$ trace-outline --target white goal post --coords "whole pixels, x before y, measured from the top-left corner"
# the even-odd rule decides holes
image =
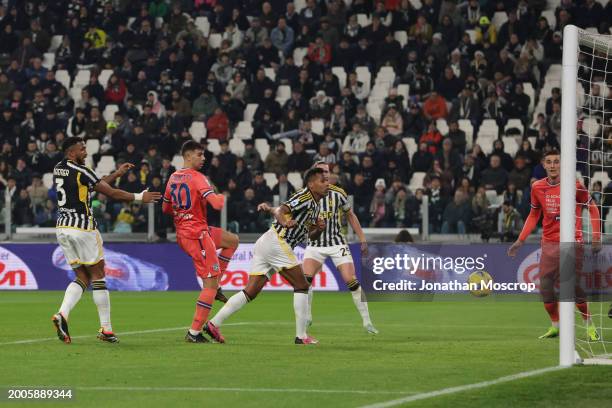
[[[601,78],[601,71],[593,75],[593,67],[581,66],[581,61],[590,58],[591,62],[597,58],[606,58],[607,64],[612,66],[612,36],[596,34],[582,30],[575,26],[567,25],[563,32],[563,52],[561,85],[562,91],[561,116],[561,160],[560,227],[560,254],[566,253],[565,257],[561,254],[561,284],[559,309],[560,319],[560,335],[559,364],[564,367],[579,363],[592,364],[612,364],[612,358],[606,347],[610,343],[604,339],[603,331],[610,328],[598,327],[601,332],[601,344],[603,352],[586,352],[588,359],[583,360],[576,350],[580,343],[575,336],[582,334],[576,332],[576,320],[573,301],[575,292],[574,281],[565,279],[570,276],[575,279],[574,258],[567,254],[569,248],[573,248],[575,240],[576,213],[577,144],[579,136],[587,136],[588,144],[588,157],[585,162],[578,160],[588,171],[588,181],[585,185],[590,195],[591,163],[591,139],[603,137],[604,132],[608,131],[610,118],[605,109],[606,103],[611,97],[606,81],[610,79],[608,68],[603,71],[603,81],[588,81],[590,90],[594,86],[603,87],[600,94],[595,96],[603,101],[603,107],[595,112],[602,115],[602,120],[597,119],[597,129],[601,129],[601,135],[588,129],[577,133],[579,118],[583,123],[594,120],[588,116],[591,112],[590,104],[583,103],[584,98],[580,98],[582,85],[579,81],[588,82],[578,75],[580,70],[583,74],[587,70],[592,79],[597,76]],[[606,167],[608,171],[612,166],[604,165],[602,160],[601,171]],[[585,243],[590,241],[590,236],[585,235]],[[593,95],[586,95],[586,98],[593,98]]]

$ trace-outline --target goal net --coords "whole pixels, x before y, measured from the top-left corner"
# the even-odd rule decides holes
[[[583,254],[568,262],[561,260],[560,351],[560,365],[570,365],[579,361],[588,364],[612,364],[612,314],[609,318],[612,284],[612,229],[612,186],[609,181],[612,176],[612,36],[599,34],[579,29],[574,26],[567,26],[564,30],[563,42],[561,138],[561,249],[574,248],[576,219],[581,216],[583,237],[585,245]],[[594,237],[588,208],[584,208],[581,215],[575,211],[576,193],[576,178],[581,181],[599,210],[598,222],[604,248],[595,255],[590,245]],[[574,303],[563,298],[563,284],[564,268],[566,276],[575,276],[576,292],[583,289],[588,295],[590,319],[585,319],[574,307]],[[587,331],[589,325],[596,326],[600,339],[589,338]],[[571,300],[575,300],[573,291]]]

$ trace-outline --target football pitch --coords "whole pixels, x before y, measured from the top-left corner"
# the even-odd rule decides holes
[[[191,292],[111,293],[113,326],[120,340],[119,344],[102,343],[95,338],[99,320],[89,291],[69,316],[73,344],[66,345],[57,340],[50,319],[62,300],[63,292],[3,292],[0,296],[0,387],[5,394],[9,387],[72,387],[75,401],[60,404],[67,406],[97,406],[101,401],[111,407],[183,407],[188,405],[231,407],[360,407],[380,403],[384,406],[429,407],[612,407],[612,366],[582,367],[548,371],[535,374],[531,371],[557,366],[558,360],[558,340],[537,340],[548,326],[546,314],[539,302],[496,302],[490,299],[480,299],[468,302],[408,302],[370,303],[371,316],[381,334],[371,337],[363,329],[348,293],[315,293],[311,334],[321,342],[316,346],[294,346],[294,323],[291,293],[264,293],[234,316],[221,328],[228,344],[186,344],[183,337],[192,317],[197,293]],[[10,402],[6,406],[33,406],[37,404]],[[61,403],[40,402],[39,406],[52,406]],[[6,396],[0,396],[0,405],[6,402]]]

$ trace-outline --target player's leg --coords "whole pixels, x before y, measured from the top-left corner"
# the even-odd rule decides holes
[[[543,245],[542,250],[542,254],[539,267],[540,269],[540,291],[545,309],[549,316],[551,322],[551,326],[546,333],[538,338],[551,338],[559,336],[559,317],[558,300],[555,291],[555,286],[558,281],[558,268],[559,264],[558,257],[553,249]]]
[[[191,326],[185,338],[186,341],[194,343],[204,343],[208,341],[202,334],[202,330],[205,323],[212,308],[213,302],[217,293],[218,283],[218,276],[220,273],[219,261],[217,257],[216,248],[210,236],[205,234],[198,240],[181,240],[181,247],[191,255],[195,266],[196,272],[203,282],[203,286],[196,303],[196,308]]]
[[[204,327],[204,330],[213,338],[219,342],[223,343],[225,341],[223,337],[219,332],[219,328],[225,320],[240,310],[245,305],[256,298],[265,285],[268,279],[267,274],[262,274],[258,275],[250,275],[246,287],[229,298],[227,302],[215,315],[212,319],[208,321]]]
[[[316,247],[310,247],[309,245],[306,249],[302,266],[305,277],[309,285],[308,294],[307,326],[311,326],[313,320],[312,315],[312,311],[313,291],[312,282],[316,273],[320,272],[325,258],[321,259]]]
[[[339,271],[351,294],[354,304],[362,319],[362,323],[367,332],[373,334],[378,334],[378,330],[373,326],[369,312],[368,304],[359,282],[356,276],[354,263],[351,260],[347,262],[346,261],[337,265],[336,266]]]
[[[296,323],[296,333],[295,344],[315,344],[319,342],[317,340],[307,335],[308,313],[308,292],[309,284],[300,265],[297,265],[290,268],[281,270],[279,273],[289,282],[294,289],[294,303],[293,301]]]
[[[223,229],[215,227],[210,227],[209,230],[210,235],[216,247],[221,249],[218,255],[221,272],[219,275],[220,280],[232,258],[234,253],[237,249],[239,244],[239,236]],[[221,287],[218,287],[215,299],[224,303],[227,302],[227,298],[223,293]]]
[[[583,270],[584,258],[584,247],[580,244],[576,244],[575,251],[575,269],[576,273],[575,296],[575,303],[576,307],[580,312],[583,322],[586,328],[587,337],[591,341],[597,341],[601,339],[595,325],[593,324],[589,310],[586,294],[582,286],[579,278]]]
[[[57,331],[58,338],[67,344],[71,342],[68,326],[68,321],[70,312],[74,308],[81,298],[89,283],[90,279],[86,270],[83,266],[79,266],[74,269],[76,276],[75,280],[70,283],[66,289],[63,300],[58,312],[53,315],[52,319]]]
[[[86,268],[91,276],[92,289],[94,302],[97,308],[101,327],[97,336],[100,340],[112,343],[116,343],[120,340],[114,334],[111,322],[111,314],[110,295],[106,285],[105,272],[104,270],[105,264],[104,260],[101,260],[97,263]]]

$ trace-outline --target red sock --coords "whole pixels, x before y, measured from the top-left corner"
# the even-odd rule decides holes
[[[207,319],[211,309],[217,290],[212,288],[203,288],[200,294],[196,305],[196,309],[193,321],[191,327],[192,330],[201,331],[203,326]]]
[[[576,307],[581,313],[583,321],[584,320],[588,320],[590,317],[589,311],[588,308],[588,304],[585,302],[581,302],[583,303],[576,303]]]
[[[233,255],[237,248],[225,248],[220,251],[220,252],[218,256],[220,269],[222,275],[225,271],[226,271],[227,267],[230,262]]]
[[[547,302],[543,304],[550,317],[550,319],[553,324],[558,323],[559,319],[558,304],[558,302]]]

